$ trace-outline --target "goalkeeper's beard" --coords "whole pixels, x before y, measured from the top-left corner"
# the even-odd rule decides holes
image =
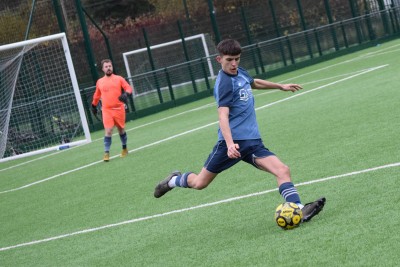
[[[106,76],[110,76],[114,73],[110,70],[106,72]]]

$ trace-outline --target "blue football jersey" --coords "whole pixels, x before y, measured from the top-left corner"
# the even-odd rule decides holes
[[[251,85],[255,80],[249,75],[247,71],[239,67],[237,75],[230,75],[221,70],[219,71],[214,88],[214,96],[218,107],[229,107],[229,118],[232,135],[233,140],[239,140],[260,139],[261,137],[259,131],[255,113],[254,98],[252,92]],[[218,140],[224,140],[220,128],[218,131]]]

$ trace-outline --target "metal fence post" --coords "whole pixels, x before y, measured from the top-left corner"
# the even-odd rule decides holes
[[[193,77],[193,72],[191,67],[190,60],[187,50],[187,48],[186,44],[185,39],[180,21],[178,20],[177,22],[180,36],[182,41],[182,44],[186,61],[188,62],[189,73],[193,87],[195,93],[197,93],[197,88],[194,76]]]
[[[351,10],[353,18],[357,17],[359,15],[357,3],[354,2],[354,0],[349,0]],[[362,42],[362,37],[361,28],[360,24],[358,20],[357,21],[356,19],[355,24],[357,35],[358,41],[360,45]]]
[[[274,27],[276,34],[276,35],[278,38],[282,36],[281,35],[280,28],[279,28],[277,19],[275,11],[273,4],[271,0],[269,0],[269,4],[271,12],[271,15],[273,19]],[[284,66],[287,66],[286,58],[283,45],[282,44],[282,39],[280,39],[279,42],[279,47],[283,63],[284,63]]]
[[[392,23],[393,30],[394,32],[398,32],[400,28],[399,23],[399,21],[396,10],[395,11],[395,6],[393,2],[393,0],[391,0],[391,6],[389,10],[390,18],[390,19]]]
[[[33,0],[32,3],[32,5],[30,14],[27,28],[25,34],[25,39],[23,40],[28,40],[31,27],[32,23],[33,15],[35,10],[36,4],[36,0]]]
[[[297,0],[297,4],[300,18],[301,24],[304,32],[307,45],[307,49],[309,54],[312,59],[313,57],[313,53],[311,47],[310,42],[307,31],[307,26],[305,20],[301,3],[301,0]]]
[[[366,15],[367,13],[366,19],[367,27],[369,35],[369,39],[372,40],[376,39],[376,36],[373,28],[372,25],[370,14],[370,10],[369,8],[366,0],[364,0],[365,9]]]
[[[329,0],[324,0],[324,3],[326,12],[328,19],[329,24],[332,24],[334,22],[333,19],[330,5]],[[331,27],[331,31],[333,42],[334,42],[335,50],[338,51],[339,49],[338,41],[336,31],[334,27]]]
[[[313,30],[316,42],[319,55],[320,56],[322,56],[323,55],[321,47],[320,40],[318,32],[316,28],[313,29],[315,30]]]
[[[253,42],[250,31],[247,20],[244,9],[245,8],[241,7],[241,14],[244,26],[246,32],[247,40],[248,38],[248,43],[249,45],[253,44]],[[252,48],[251,53],[253,60],[255,70],[257,75],[259,74],[258,66],[256,58],[254,54],[254,52]]]
[[[209,8],[210,17],[213,29],[215,36],[215,42],[218,44],[221,40],[221,38],[218,27],[215,14],[216,13],[214,7],[213,0],[208,0],[208,4]]]
[[[113,63],[114,61],[110,44],[109,39],[102,29],[101,29],[88,13],[86,11],[83,7],[82,10],[89,19],[98,30],[99,30],[103,37],[104,38],[107,49],[108,54],[109,56],[109,58]],[[117,73],[117,69],[114,63],[113,66],[113,72],[116,73]]]
[[[170,78],[170,76],[167,68],[164,68],[164,71],[167,82],[170,95],[172,101],[175,101],[175,98],[172,85]]]
[[[388,19],[386,11],[386,9],[385,5],[384,0],[378,0],[379,9],[381,12],[382,20],[386,35],[387,34],[391,33],[390,32],[388,24]]]
[[[58,24],[60,29],[60,32],[66,32],[65,26],[62,17],[62,13],[60,9],[60,5],[59,0],[53,0],[53,4],[55,12],[57,19]]]
[[[345,45],[346,48],[350,47],[349,46],[347,39],[347,35],[345,29],[345,28],[342,21],[341,20],[340,25],[342,32],[343,38]]]
[[[153,72],[153,76],[154,78],[157,91],[160,103],[163,103],[163,98],[162,96],[160,87],[159,82],[157,77],[157,73],[155,72],[156,68],[154,64],[154,62],[151,50],[150,44],[148,39],[147,32],[145,28],[142,28],[142,30],[144,37],[146,45],[150,64]]]
[[[81,0],[75,0],[78,15],[81,26],[84,39],[86,53],[88,58],[88,62],[90,67],[93,83],[95,84],[99,77],[96,67],[96,65],[92,49],[90,38],[88,31],[87,26],[84,15],[82,11],[82,9]]]
[[[202,70],[204,75],[205,82],[206,84],[207,90],[212,92],[211,89],[210,84],[208,78],[208,76],[204,60],[202,59],[204,58],[200,58]]]

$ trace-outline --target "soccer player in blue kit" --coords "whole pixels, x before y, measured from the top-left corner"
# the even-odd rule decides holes
[[[308,221],[322,210],[326,201],[325,197],[303,205],[300,200],[299,195],[291,180],[290,169],[272,152],[265,147],[261,138],[257,123],[252,89],[277,89],[294,92],[303,88],[297,84],[279,84],[264,80],[252,78],[245,69],[239,67],[240,58],[242,50],[238,41],[231,39],[225,39],[218,44],[217,49],[219,53],[216,59],[221,66],[214,88],[214,95],[218,108],[219,123],[218,140],[199,174],[188,172],[182,173],[178,171],[173,172],[155,187],[154,195],[157,199],[175,187],[190,188],[200,190],[206,188],[218,174],[234,165],[240,161],[244,161],[259,169],[273,174],[276,178],[280,193],[286,202],[295,202],[303,211],[303,221]]]

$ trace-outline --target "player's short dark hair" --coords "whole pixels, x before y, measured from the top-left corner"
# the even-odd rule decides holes
[[[103,59],[101,62],[101,68],[103,68],[104,63],[111,63],[113,62],[109,59]]]
[[[232,39],[224,39],[217,45],[217,49],[220,55],[228,55],[235,56],[241,54],[242,50],[240,43],[236,40]]]

